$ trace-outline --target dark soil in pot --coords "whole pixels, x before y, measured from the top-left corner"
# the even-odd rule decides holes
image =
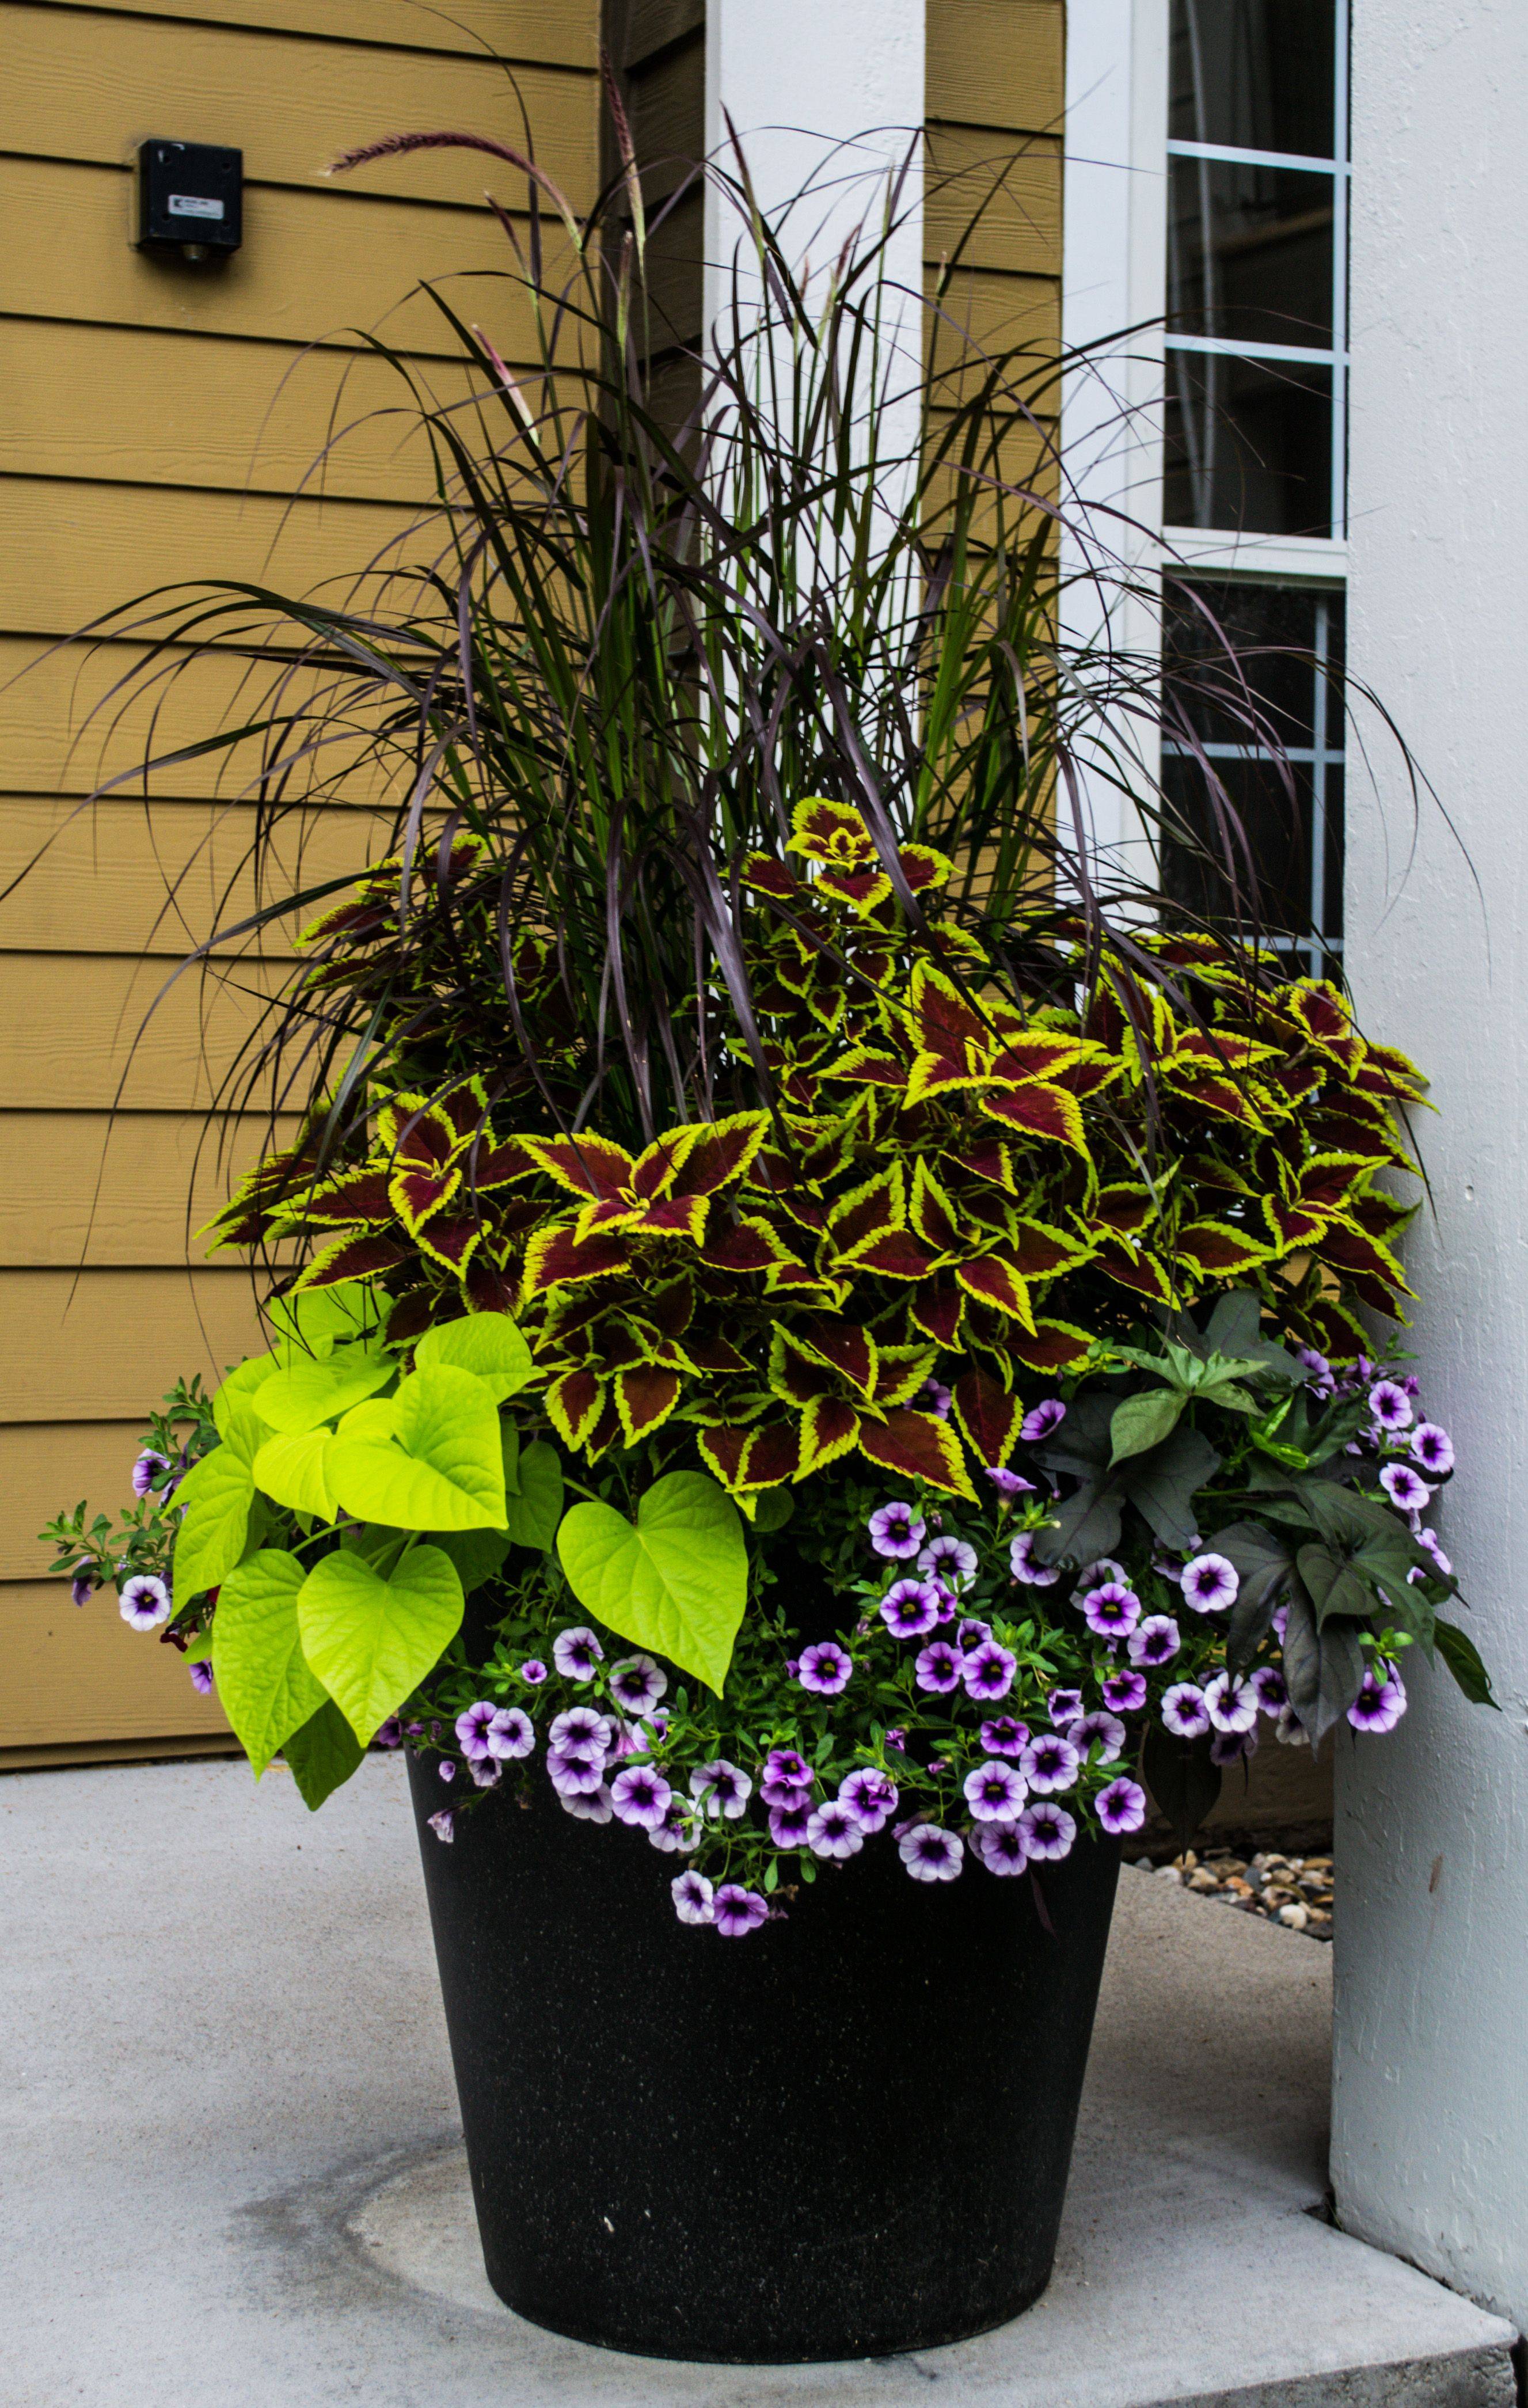
[[[825,1864],[784,1918],[737,1941],[677,1922],[668,1885],[685,1860],[652,1849],[640,1832],[575,1820],[533,1770],[526,1802],[496,1795],[462,1818],[449,1845],[423,1826],[443,1796],[429,1761],[409,1766],[486,2271],[505,2302],[533,2322],[587,2343],[676,2358],[761,2364],[881,2355],[956,2341],[1007,2320],[1038,2298],[1050,2273],[1118,1873],[1119,1845],[1079,1842],[1065,1862],[1004,1880],[969,1862],[951,1884],[913,1883],[886,1832],[841,1869]]]

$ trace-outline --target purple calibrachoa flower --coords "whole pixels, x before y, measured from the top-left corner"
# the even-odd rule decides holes
[[[718,1932],[726,1937],[746,1936],[762,1926],[768,1918],[768,1906],[764,1897],[736,1884],[724,1884],[715,1890],[713,1901],[713,1922]]]
[[[568,1708],[554,1718],[549,1731],[549,1748],[560,1756],[582,1763],[602,1765],[611,1751],[614,1735],[609,1719],[590,1707]]]
[[[151,1450],[144,1450],[137,1457],[133,1467],[131,1484],[135,1497],[142,1500],[150,1495],[155,1472],[168,1468],[168,1458]]]
[[[863,1767],[850,1773],[840,1785],[837,1800],[853,1813],[867,1836],[878,1834],[894,1812],[899,1801],[899,1789],[891,1777],[874,1767]]]
[[[1101,1684],[1101,1693],[1105,1705],[1117,1714],[1135,1712],[1145,1705],[1148,1694],[1148,1684],[1143,1673],[1135,1669],[1108,1674]]]
[[[1028,1481],[1007,1469],[995,1466],[986,1466],[983,1474],[1004,1499],[1010,1500],[1021,1494],[1034,1492],[1035,1484]]]
[[[454,1840],[455,1811],[450,1809],[441,1809],[428,1818],[428,1827],[433,1830],[439,1841],[449,1843]]]
[[[961,1676],[967,1695],[975,1700],[991,1702],[1005,1697],[1011,1688],[1017,1670],[1017,1656],[990,1638],[964,1656],[961,1664]]]
[[[1439,1573],[1445,1577],[1450,1576],[1453,1569],[1451,1562],[1442,1548],[1434,1530],[1430,1527],[1424,1527],[1417,1532],[1417,1543],[1430,1555]]]
[[[714,1914],[714,1894],[711,1883],[697,1871],[691,1870],[677,1876],[671,1884],[671,1894],[678,1918],[683,1923],[693,1926],[710,1924]]]
[[[916,1823],[903,1832],[898,1841],[898,1854],[910,1877],[923,1883],[946,1882],[957,1878],[962,1870],[962,1850],[958,1839],[950,1832],[932,1823]]]
[[[777,1847],[787,1850],[798,1848],[806,1844],[808,1828],[814,1812],[808,1793],[796,1791],[785,1802],[769,1808],[767,1815],[768,1829]]]
[[[1021,1824],[1017,1822],[998,1823],[978,1823],[970,1835],[968,1843],[972,1852],[987,1870],[998,1876],[1012,1876],[1021,1872],[1029,1862],[1029,1850]]]
[[[962,1791],[977,1822],[1015,1821],[1027,1802],[1028,1789],[1024,1777],[1010,1765],[992,1758],[977,1766],[966,1777]]]
[[[893,1583],[882,1599],[879,1609],[881,1618],[894,1637],[907,1639],[923,1636],[939,1622],[941,1600],[939,1592],[930,1582],[910,1578],[902,1578]]]
[[[691,1775],[690,1789],[709,1819],[737,1819],[743,1813],[753,1785],[750,1776],[727,1760],[717,1758],[698,1767]]]
[[[1245,1732],[1216,1731],[1212,1737],[1209,1751],[1210,1760],[1217,1768],[1227,1769],[1249,1758],[1257,1752],[1260,1742],[1259,1734],[1255,1727]]]
[[[1065,1417],[1066,1406],[1061,1399],[1052,1398],[1042,1401],[1026,1414],[1021,1426],[1020,1436],[1021,1442],[1032,1445],[1040,1443]]]
[[[1407,1695],[1395,1665],[1382,1662],[1366,1670],[1359,1693],[1348,1710],[1347,1719],[1355,1729],[1381,1734],[1393,1730],[1407,1710]]]
[[[212,1694],[214,1683],[213,1670],[209,1662],[200,1661],[191,1665],[188,1669],[192,1684],[198,1693],[205,1696]]]
[[[1410,1465],[1405,1462],[1386,1464],[1379,1472],[1379,1482],[1393,1505],[1404,1513],[1421,1513],[1431,1500],[1432,1491]]]
[[[921,1651],[915,1660],[914,1670],[916,1684],[920,1690],[939,1695],[950,1695],[961,1685],[964,1660],[960,1653],[946,1641],[935,1640]]]
[[[1181,1643],[1173,1613],[1148,1613],[1145,1621],[1134,1629],[1122,1648],[1133,1664],[1146,1664],[1149,1671],[1154,1671],[1158,1664],[1171,1664]]]
[[[839,1695],[848,1684],[853,1670],[852,1657],[836,1642],[827,1641],[812,1645],[804,1650],[799,1661],[798,1677],[802,1688],[812,1694],[832,1697]]]
[[[602,1784],[596,1789],[587,1792],[567,1790],[559,1787],[558,1794],[564,1810],[577,1818],[590,1821],[599,1825],[608,1824],[612,1820],[613,1807],[609,1789]]]
[[[1170,1686],[1164,1693],[1161,1702],[1161,1718],[1165,1728],[1173,1735],[1181,1738],[1198,1737],[1212,1727],[1203,1691],[1197,1684],[1183,1682]]]
[[[1081,1608],[1084,1619],[1095,1635],[1111,1641],[1128,1637],[1141,1619],[1141,1601],[1129,1587],[1110,1581],[1092,1589],[1083,1598]]]
[[[1128,1587],[1130,1584],[1124,1567],[1112,1558],[1100,1558],[1081,1569],[1076,1576],[1075,1591],[1085,1592],[1089,1589],[1106,1583],[1115,1582]]]
[[[924,1409],[941,1420],[949,1419],[953,1402],[953,1393],[950,1388],[931,1376],[925,1383],[921,1393]]]
[[[1006,1715],[984,1720],[979,1728],[979,1740],[984,1752],[990,1756],[1017,1758],[1031,1737],[1029,1726],[1010,1716]]]
[[[1290,1610],[1289,1603],[1283,1603],[1276,1609],[1271,1618],[1271,1627],[1278,1642],[1282,1646],[1286,1632]]]
[[[1132,1779],[1122,1775],[1117,1777],[1099,1792],[1094,1803],[1102,1828],[1112,1836],[1133,1833],[1142,1828],[1146,1820],[1148,1800],[1144,1789]]]
[[[629,1715],[643,1717],[658,1705],[668,1686],[667,1677],[650,1655],[639,1654],[621,1660],[611,1667],[608,1681],[609,1692]]]
[[[530,1658],[520,1666],[520,1678],[528,1685],[535,1687],[544,1684],[548,1677],[548,1668],[544,1662],[536,1658]]]
[[[1258,1697],[1250,1683],[1225,1669],[1216,1672],[1203,1684],[1202,1692],[1204,1706],[1213,1727],[1222,1733],[1241,1734],[1250,1730],[1257,1718],[1259,1708]]]
[[[554,1640],[552,1652],[553,1663],[559,1675],[582,1684],[593,1678],[604,1657],[604,1650],[595,1633],[584,1626],[564,1629]]]
[[[1296,1358],[1307,1372],[1307,1384],[1314,1386],[1320,1395],[1331,1394],[1334,1383],[1330,1360],[1316,1350],[1306,1346],[1295,1349]]]
[[[967,1617],[962,1621],[956,1633],[956,1643],[963,1652],[969,1652],[992,1638],[992,1627],[986,1621],[974,1617]]]
[[[1079,1717],[1066,1731],[1065,1736],[1085,1756],[1096,1742],[1098,1749],[1098,1762],[1103,1763],[1114,1762],[1121,1753],[1126,1736],[1125,1726],[1113,1713],[1096,1710]]]
[[[1292,1706],[1289,1705],[1280,1711],[1274,1736],[1279,1744],[1301,1747],[1309,1745],[1309,1739]]]
[[[456,1717],[454,1726],[456,1737],[467,1761],[487,1759],[490,1752],[486,1732],[496,1710],[492,1701],[478,1700]]]
[[[650,1830],[662,1828],[673,1794],[670,1784],[653,1766],[629,1766],[615,1775],[608,1787],[614,1817],[627,1825]]]
[[[761,1779],[761,1796],[766,1805],[784,1805],[798,1795],[810,1789],[814,1778],[811,1769],[798,1751],[778,1746],[770,1750],[763,1768]]]
[[[845,1859],[858,1853],[864,1846],[865,1832],[860,1820],[850,1805],[840,1800],[829,1800],[813,1812],[808,1818],[807,1839],[811,1853],[822,1858]]]
[[[529,1716],[521,1708],[498,1708],[486,1732],[489,1754],[495,1762],[521,1760],[535,1751],[536,1732]]]
[[[1450,1436],[1440,1425],[1423,1422],[1413,1431],[1410,1440],[1410,1455],[1424,1472],[1435,1478],[1440,1478],[1454,1469],[1455,1452]]]
[[[1407,1427],[1413,1420],[1413,1408],[1406,1390],[1393,1381],[1381,1380],[1369,1390],[1368,1404],[1376,1421],[1384,1431],[1396,1432]]]
[[[395,1715],[387,1718],[378,1727],[374,1736],[374,1744],[384,1748],[393,1749],[401,1745],[403,1741],[403,1729],[399,1718]]]
[[[1037,1796],[1047,1796],[1070,1789],[1075,1784],[1081,1760],[1079,1751],[1071,1740],[1059,1733],[1042,1733],[1028,1743],[1019,1758],[1020,1768],[1031,1790]]]
[[[975,1549],[954,1533],[944,1533],[928,1541],[921,1551],[918,1559],[919,1570],[930,1575],[937,1574],[949,1586],[957,1591],[964,1589],[975,1579],[978,1569],[978,1558]]]
[[[89,1603],[94,1592],[95,1583],[92,1576],[89,1559],[83,1559],[77,1568],[71,1584],[71,1600],[76,1607],[82,1607]]]
[[[690,1853],[699,1845],[702,1834],[699,1819],[691,1802],[672,1793],[661,1823],[648,1831],[649,1842],[663,1853]]]
[[[926,1537],[926,1524],[912,1505],[897,1500],[880,1506],[869,1516],[868,1526],[872,1546],[877,1554],[893,1560],[907,1560],[917,1555]]]
[[[441,1761],[437,1768],[437,1776],[444,1784],[450,1784],[455,1779],[457,1768],[454,1760],[449,1758]]]
[[[1033,1550],[1040,1534],[1035,1530],[1017,1533],[1010,1543],[1009,1559],[1012,1577],[1022,1584],[1042,1587],[1051,1586],[1059,1581],[1060,1573],[1057,1568],[1033,1561]]]
[[[121,1617],[136,1630],[144,1631],[154,1628],[169,1619],[172,1610],[171,1593],[164,1581],[153,1575],[140,1574],[126,1581],[119,1590]]]
[[[1077,1825],[1073,1815],[1047,1799],[1029,1806],[1020,1819],[1019,1826],[1029,1857],[1040,1861],[1060,1861],[1069,1854],[1076,1839]]]
[[[605,1785],[605,1763],[603,1757],[589,1761],[551,1750],[546,1759],[547,1772],[553,1787],[564,1800],[569,1797],[593,1795]]]
[[[467,1765],[468,1773],[475,1786],[481,1789],[491,1788],[498,1784],[502,1777],[502,1765],[493,1759],[469,1761]]]
[[[1193,1610],[1203,1614],[1226,1611],[1235,1603],[1239,1590],[1239,1577],[1234,1566],[1222,1555],[1211,1552],[1196,1555],[1184,1565],[1179,1579],[1179,1585],[1186,1601]]]
[[[1053,1727],[1064,1730],[1079,1716],[1083,1710],[1083,1692],[1078,1686],[1060,1686],[1050,1691],[1046,1700],[1049,1718]]]
[[[1281,1671],[1274,1666],[1263,1666],[1254,1670],[1250,1677],[1249,1684],[1255,1694],[1260,1711],[1270,1718],[1277,1718],[1288,1702],[1287,1684]]]

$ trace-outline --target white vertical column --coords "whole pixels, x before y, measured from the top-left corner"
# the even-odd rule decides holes
[[[1153,600],[1121,596],[1116,588],[1121,574],[1152,595],[1161,523],[1161,450],[1165,251],[1168,0],[1089,0],[1068,11],[1067,32],[1063,347],[1069,360],[1061,410],[1065,508],[1078,530],[1063,538],[1062,570],[1069,581],[1063,624],[1073,642],[1127,656],[1154,653],[1160,630]],[[1083,779],[1093,840],[1104,859],[1126,877],[1152,879],[1151,851],[1135,800],[1153,795],[1161,768],[1156,730],[1130,718],[1115,733],[1135,753],[1123,792],[1101,771]]]
[[[1364,1024],[1413,1054],[1430,1072],[1440,1118],[1422,1114],[1419,1133],[1434,1192],[1406,1250],[1421,1302],[1413,1340],[1429,1408],[1453,1430],[1461,1466],[1437,1517],[1474,1611],[1462,1614],[1493,1673],[1503,1713],[1469,1708],[1440,1671],[1407,1664],[1411,1709],[1394,1737],[1339,1748],[1334,2177],[1341,2222],[1528,2325],[1528,792],[1523,729],[1524,648],[1528,638],[1528,476],[1523,441],[1528,366],[1528,9],[1490,0],[1367,0],[1354,10],[1350,663],[1392,710],[1448,813],[1424,796],[1417,819],[1404,772],[1376,730],[1378,796],[1355,777],[1349,796],[1347,956]]]

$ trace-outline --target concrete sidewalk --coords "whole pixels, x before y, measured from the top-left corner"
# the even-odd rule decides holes
[[[1124,1874],[1056,2277],[1040,2305],[998,2334],[914,2358],[755,2372],[642,2361],[564,2343],[520,2322],[493,2299],[478,2258],[411,1822],[398,1760],[378,1758],[315,1819],[277,1768],[256,1790],[242,1764],[221,1762],[22,1775],[0,1780],[0,2026],[6,2129],[0,2182],[0,2408],[316,2408],[364,2400],[369,2408],[827,2408],[827,2402],[911,2408],[931,2383],[1007,2408],[1148,2408],[1170,2401],[1265,2408],[1509,2408],[1515,2395],[1505,2324],[1322,2222],[1331,1951],[1135,1871]]]

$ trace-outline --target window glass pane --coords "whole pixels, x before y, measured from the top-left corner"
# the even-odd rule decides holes
[[[1176,138],[1315,157],[1333,157],[1335,57],[1335,0],[1172,0],[1170,135]]]
[[[1315,726],[1313,659],[1318,646],[1318,606],[1328,600],[1311,588],[1198,579],[1164,580],[1164,670],[1175,702],[1202,741],[1244,744],[1255,736],[1254,712],[1279,745],[1299,750],[1313,745]]]
[[[1179,822],[1180,838],[1164,846],[1164,883],[1170,896],[1197,918],[1228,922],[1245,935],[1300,937],[1308,933],[1311,916],[1309,840],[1311,773],[1308,764],[1289,765],[1287,774],[1295,788],[1292,796],[1277,767],[1267,760],[1216,759],[1211,764],[1219,793],[1197,763],[1171,754],[1164,762],[1164,798]],[[1226,858],[1235,863],[1234,879],[1220,867]],[[1216,834],[1218,818],[1223,820],[1223,833]]]
[[[1333,340],[1333,179],[1332,176],[1173,156],[1169,161],[1167,325],[1169,330],[1244,342],[1323,348]]]
[[[1169,350],[1166,356],[1164,518],[1170,526],[1327,537],[1332,531],[1332,374],[1327,367]]]

